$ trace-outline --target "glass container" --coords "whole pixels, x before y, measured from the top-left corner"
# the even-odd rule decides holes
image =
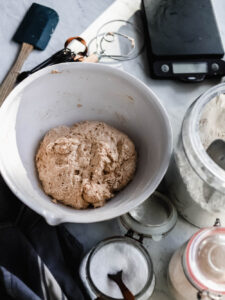
[[[108,274],[114,274],[121,270],[123,271],[122,277],[126,285],[134,295],[136,300],[149,300],[153,292],[155,285],[155,277],[151,258],[148,252],[142,244],[144,238],[151,238],[158,241],[171,230],[175,226],[177,219],[177,213],[173,205],[168,198],[156,191],[143,203],[128,213],[121,216],[118,220],[120,228],[124,236],[117,236],[106,239],[97,244],[85,257],[81,263],[80,274],[82,280],[92,300],[98,298],[106,300],[122,299],[122,295],[117,285],[108,278]]]
[[[220,218],[221,222],[225,222],[225,170],[215,163],[213,159],[208,155],[207,151],[204,147],[200,135],[200,122],[207,121],[201,119],[202,114],[206,105],[212,100],[216,101],[221,97],[225,100],[225,82],[210,89],[199,97],[190,107],[187,112],[184,119],[177,146],[175,148],[173,156],[166,179],[170,196],[178,211],[186,220],[198,227],[206,227],[213,223],[216,218]],[[224,109],[219,111],[217,120],[220,120],[220,124],[224,133],[223,139],[225,140],[225,102],[223,103]]]
[[[225,228],[221,227],[217,225],[217,226],[202,229],[192,236],[192,237],[188,242],[175,252],[170,261],[168,271],[168,282],[170,291],[175,300],[206,299],[225,299]]]
[[[122,295],[117,285],[108,278],[108,274],[114,274],[121,270],[123,271],[122,278],[124,283],[133,294],[137,300],[148,300],[151,296],[153,292],[155,284],[155,278],[151,259],[148,253],[141,243],[132,238],[124,236],[116,236],[102,241],[95,246],[86,256],[82,262],[80,269],[81,278],[92,300],[98,298],[105,300],[123,299]]]
[[[125,229],[127,229],[132,233],[148,238],[151,238],[155,241],[159,241],[167,234],[173,229],[176,224],[177,220],[177,212],[174,206],[168,198],[164,195],[156,191],[147,199],[147,200],[137,207],[126,214],[120,217],[120,221],[123,226],[121,229],[124,233]]]

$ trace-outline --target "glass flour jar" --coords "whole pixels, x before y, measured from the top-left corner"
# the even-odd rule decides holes
[[[157,192],[156,192],[143,203],[128,213],[122,216],[118,220],[121,231],[126,235],[122,236],[115,236],[104,240],[98,243],[83,259],[80,268],[80,276],[87,291],[92,299],[100,298],[105,300],[122,299],[122,295],[117,285],[108,278],[107,274],[114,274],[121,270],[123,271],[122,278],[126,286],[134,295],[136,300],[149,300],[154,290],[155,284],[155,277],[151,258],[143,243],[143,238],[152,238],[155,240],[159,240],[175,226],[177,219],[177,214],[175,208],[170,202],[168,198]]]
[[[184,119],[178,143],[174,151],[169,170],[166,177],[167,184],[171,199],[175,205],[179,213],[188,221],[198,227],[206,227],[213,223],[216,218],[220,218],[221,222],[225,222],[225,170],[214,162],[207,153],[207,149],[203,145],[201,133],[200,129],[207,128],[209,132],[204,132],[205,136],[203,140],[215,130],[215,138],[225,139],[225,82],[210,89],[199,97],[190,107],[187,112]],[[213,105],[210,109],[208,118],[202,117],[207,105]]]
[[[216,226],[199,230],[189,241],[174,253],[170,261],[168,271],[168,287],[175,300],[206,299],[218,299],[222,300],[225,299],[225,228],[219,227],[218,221]]]

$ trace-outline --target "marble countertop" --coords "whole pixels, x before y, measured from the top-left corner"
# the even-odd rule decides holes
[[[23,70],[28,70],[38,64],[63,47],[65,40],[69,37],[78,35],[89,41],[94,37],[99,27],[107,21],[115,19],[122,19],[134,22],[139,17],[140,0],[97,0],[93,1],[89,0],[84,1],[80,0],[36,0],[35,2],[54,8],[58,12],[60,19],[59,23],[45,51],[33,51],[23,66]],[[168,112],[173,129],[175,142],[179,131],[184,114],[189,106],[200,94],[219,82],[219,80],[207,80],[201,83],[186,83],[164,80],[154,80],[150,78],[149,73],[147,54],[145,50],[140,56],[133,60],[114,64],[114,67],[120,68],[140,79],[156,93]],[[167,288],[167,269],[170,258],[173,252],[185,242],[198,229],[179,217],[178,221],[174,229],[162,240],[158,242],[147,239],[144,240],[144,244],[148,250],[153,261],[154,269],[156,276],[156,287],[153,295],[151,299],[156,300],[170,299]],[[1,68],[0,77],[0,81],[2,81],[14,60],[19,50],[19,45],[12,41],[12,37],[21,20],[31,3],[30,0],[6,0],[0,2],[0,9],[1,13],[0,24],[0,39],[1,51],[0,62]],[[121,234],[117,219],[109,221],[91,224],[67,224],[68,229],[83,244],[85,253],[99,241],[110,236]],[[219,28],[221,32],[223,42],[225,45],[225,31],[224,22],[225,0],[212,0]]]

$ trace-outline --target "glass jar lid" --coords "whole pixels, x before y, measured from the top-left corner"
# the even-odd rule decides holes
[[[121,217],[121,222],[127,229],[131,229],[135,232],[144,236],[153,238],[155,240],[159,240],[175,226],[177,219],[177,214],[176,210],[173,205],[167,197],[158,192],[154,192],[147,200],[137,207]]]
[[[199,231],[192,237],[188,243],[185,251],[183,257],[183,264],[185,273],[190,282],[200,291],[205,290],[215,294],[225,294],[225,228],[223,227],[216,226],[212,228],[206,228]]]
[[[151,259],[148,253],[140,243],[128,237],[113,237],[102,241],[94,247],[89,256],[86,265],[87,279],[91,288],[92,288],[96,295],[100,295],[102,299],[122,299],[121,291],[115,283],[108,278],[108,274],[114,274],[122,270],[122,278],[124,283],[137,299],[145,294],[145,293],[153,283],[154,277],[153,268]],[[153,292],[154,285],[152,289]]]

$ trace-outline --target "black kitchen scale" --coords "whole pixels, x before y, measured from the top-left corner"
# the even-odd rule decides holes
[[[211,0],[142,0],[142,8],[144,12],[146,33],[150,63],[152,77],[160,79],[164,78],[179,79],[187,81],[200,81],[210,77],[221,77],[225,75],[225,63],[222,59],[224,55],[224,51],[213,10]]]

